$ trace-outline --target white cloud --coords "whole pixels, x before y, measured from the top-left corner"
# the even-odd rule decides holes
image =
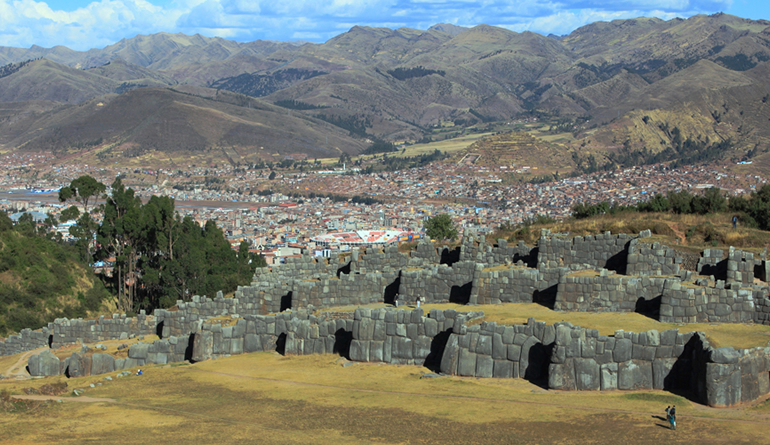
[[[303,39],[322,41],[346,30],[354,24],[369,26],[404,26],[423,29],[437,23],[452,23],[469,27],[483,23],[503,26],[513,30],[530,30],[545,33],[565,34],[578,27],[594,21],[643,16],[670,18],[677,15],[686,17],[698,13],[711,13],[729,9],[734,0],[529,0],[514,2],[507,0],[175,0],[160,6],[145,0],[100,0],[70,12],[52,10],[44,1],[24,0],[0,0],[0,46],[28,47],[34,44],[47,47],[61,45],[80,50],[109,45],[123,38],[158,32],[182,32],[190,34],[216,35],[243,41],[262,39],[282,40]]]

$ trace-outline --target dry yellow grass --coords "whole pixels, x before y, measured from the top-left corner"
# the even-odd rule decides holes
[[[545,390],[524,380],[457,378],[419,379],[428,370],[422,367],[364,364],[342,367],[339,358],[330,354],[285,358],[274,353],[253,353],[185,366],[146,367],[144,377],[132,376],[108,382],[97,376],[67,380],[70,388],[86,388],[86,396],[115,399],[116,403],[72,403],[69,396],[62,396],[63,404],[53,403],[30,413],[0,414],[0,443],[183,443],[384,443],[389,444],[430,443],[627,443],[768,443],[765,433],[769,425],[766,402],[750,409],[712,410],[662,391],[621,392],[562,392]],[[660,419],[664,406],[674,403],[679,409],[679,432],[672,434]],[[0,382],[0,390],[20,393],[21,388],[65,379],[61,377],[29,382]],[[103,385],[89,389],[91,383]]]
[[[515,231],[499,231],[486,238],[495,239],[522,240],[531,245],[536,243],[540,235],[540,229],[545,228],[555,233],[568,233],[573,236],[578,235],[589,235],[607,232],[637,234],[643,230],[651,230],[653,236],[643,242],[657,242],[679,249],[698,253],[706,248],[718,248],[724,250],[731,246],[756,253],[762,252],[770,243],[770,232],[742,227],[732,229],[731,220],[733,213],[721,213],[702,215],[682,215],[667,213],[624,212],[614,215],[608,214],[580,220],[569,219],[551,224],[538,224],[525,228],[520,228]],[[706,242],[706,234],[710,234],[711,238]]]

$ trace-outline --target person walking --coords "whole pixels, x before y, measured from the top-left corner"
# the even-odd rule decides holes
[[[672,406],[668,413],[669,419],[670,427],[672,430],[676,430],[676,410],[675,406],[676,405]]]
[[[732,218],[732,228],[735,229],[737,228],[738,216],[736,215],[735,214]]]

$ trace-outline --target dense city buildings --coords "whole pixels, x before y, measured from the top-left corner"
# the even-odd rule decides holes
[[[44,154],[12,154],[0,158],[0,206],[10,213],[24,210],[57,215],[66,207],[57,200],[56,190],[82,175],[90,175],[109,186],[119,174],[144,200],[154,195],[168,195],[175,199],[177,210],[203,224],[208,220],[215,220],[235,247],[246,239],[254,251],[264,254],[269,262],[307,250],[318,255],[325,249],[355,249],[352,243],[318,243],[313,240],[326,233],[371,230],[391,230],[419,234],[427,217],[443,213],[449,214],[459,229],[474,228],[482,233],[491,231],[505,223],[517,224],[536,215],[546,215],[556,219],[568,218],[572,206],[581,202],[591,204],[606,201],[621,204],[634,204],[658,193],[682,189],[692,191],[716,186],[729,194],[744,194],[759,188],[768,181],[760,176],[730,174],[723,164],[672,169],[659,165],[646,166],[573,177],[539,184],[513,181],[516,171],[527,171],[525,166],[486,167],[437,163],[418,168],[367,174],[338,168],[338,174],[320,174],[316,171],[275,170],[275,175],[267,168],[234,167],[228,164],[208,167],[192,166],[174,169],[154,169],[108,168],[85,165],[55,165],[52,157]],[[343,197],[375,197],[375,204],[356,203]],[[60,232],[67,237],[67,221],[61,221]]]

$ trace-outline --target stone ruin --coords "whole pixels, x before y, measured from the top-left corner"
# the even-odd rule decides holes
[[[478,321],[484,313],[430,310],[369,309],[314,315],[315,309],[329,310],[337,306],[400,302],[412,304],[420,296],[428,303],[489,304],[535,302],[562,311],[642,312],[663,322],[770,323],[767,253],[758,256],[738,250],[708,249],[687,265],[676,250],[647,240],[649,233],[570,237],[543,231],[536,248],[520,243],[510,246],[504,239],[491,244],[482,236],[466,233],[460,248],[438,250],[429,243],[420,243],[413,252],[401,253],[394,247],[356,251],[330,258],[299,257],[271,269],[258,269],[250,286],[239,287],[233,298],[194,296],[190,302],[179,301],[173,310],[157,310],[151,315],[101,317],[96,320],[57,320],[39,331],[27,330],[0,343],[0,354],[11,354],[39,347],[102,341],[156,333],[162,340],[131,345],[126,359],[84,350],[61,361],[48,351],[30,358],[29,368],[31,375],[88,375],[156,363],[203,360],[256,351],[275,351],[289,355],[336,353],[355,361],[423,365],[449,375],[504,378],[527,378],[550,388],[566,390],[659,389],[688,391],[695,400],[713,406],[730,406],[757,398],[770,391],[770,348],[736,349],[711,347],[703,333],[670,331],[634,333],[619,331],[610,337],[563,322],[550,325],[530,319],[526,325],[507,326]]]

